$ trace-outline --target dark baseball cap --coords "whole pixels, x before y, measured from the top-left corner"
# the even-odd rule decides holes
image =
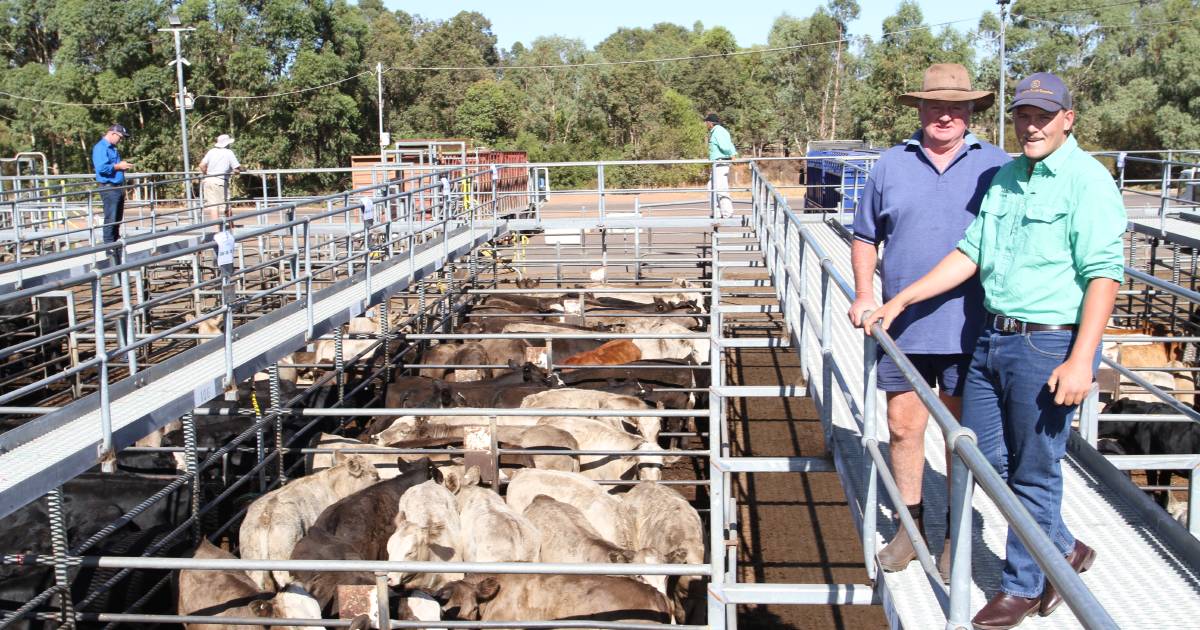
[[[1070,93],[1062,79],[1051,73],[1040,72],[1031,75],[1022,80],[1017,86],[1013,100],[1007,109],[1011,111],[1020,106],[1029,105],[1050,112],[1056,112],[1060,110],[1072,108],[1072,101]]]
[[[119,124],[114,124],[108,128],[107,132],[115,132],[119,134],[123,137],[128,137],[129,133],[123,125]]]
[[[715,124],[720,124],[720,120],[718,116],[714,113],[710,113],[705,116],[704,121],[707,122],[711,122]]]

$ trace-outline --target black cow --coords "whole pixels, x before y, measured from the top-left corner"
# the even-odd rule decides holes
[[[1124,455],[1175,454],[1200,454],[1200,423],[1192,421],[1182,422],[1149,422],[1119,421],[1115,422],[1104,422],[1099,425],[1099,450],[1104,453]],[[1179,414],[1171,405],[1164,403],[1154,403],[1129,399],[1120,399],[1107,405],[1103,413],[1124,414]],[[1183,472],[1171,470],[1146,470],[1147,484],[1157,486],[1169,486],[1173,476]],[[1153,491],[1153,496],[1165,510],[1169,503],[1169,491]]]

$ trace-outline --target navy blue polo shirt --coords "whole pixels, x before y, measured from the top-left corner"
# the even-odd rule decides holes
[[[967,133],[964,145],[944,172],[939,173],[921,146],[919,130],[909,140],[884,152],[872,170],[853,222],[853,233],[858,240],[883,246],[881,272],[883,299],[887,301],[925,274],[954,249],[977,214],[982,200],[993,177],[1010,159],[1002,150]],[[963,285],[940,296],[909,306],[894,322],[888,331],[907,354],[951,354],[971,352],[976,338],[982,329],[984,314],[982,290],[977,276]]]

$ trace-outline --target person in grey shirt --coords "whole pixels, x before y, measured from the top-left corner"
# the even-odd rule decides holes
[[[933,268],[946,254],[952,251],[975,216],[992,177],[1010,159],[1002,150],[973,136],[968,129],[972,113],[991,107],[995,97],[991,92],[972,90],[966,69],[958,64],[935,64],[925,71],[922,91],[900,95],[899,103],[918,108],[921,127],[909,140],[882,153],[869,176],[862,202],[855,213],[851,256],[857,294],[848,314],[853,324],[860,326],[865,312],[877,309],[873,282],[881,244],[884,248],[881,268],[882,292],[885,302]],[[984,322],[983,294],[977,280],[972,280],[958,289],[906,310],[889,331],[931,388],[937,386],[942,400],[956,417],[961,414],[961,392],[974,341]],[[882,355],[878,364],[878,387],[886,393],[891,465],[898,489],[919,529],[924,530],[922,485],[925,456],[924,441],[928,412],[890,357]],[[879,566],[886,571],[902,571],[916,556],[912,542],[901,527],[894,537],[878,554]],[[937,565],[944,581],[949,577],[949,547],[947,543]]]

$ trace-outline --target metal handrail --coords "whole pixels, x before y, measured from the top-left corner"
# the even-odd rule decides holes
[[[1077,617],[1089,628],[1117,628],[1115,622],[1067,562],[1064,557],[979,450],[973,432],[961,426],[882,327],[876,324],[870,337],[864,337],[864,381],[863,402],[859,410],[863,423],[863,446],[867,452],[868,492],[863,508],[864,515],[863,532],[864,560],[870,574],[875,575],[875,518],[878,511],[876,480],[883,480],[908,535],[914,541],[922,564],[930,575],[937,575],[922,536],[895,489],[894,477],[878,449],[878,441],[875,436],[876,412],[875,370],[876,344],[896,363],[941,430],[952,456],[950,509],[951,533],[951,571],[948,622],[959,627],[970,627],[970,565],[972,534],[971,504],[973,480],[983,488]],[[851,301],[854,296],[853,286],[833,267],[832,260],[787,204],[787,201],[754,166],[753,224],[759,228],[759,237],[784,307],[798,303],[800,326],[815,325],[809,317],[818,316],[822,353],[815,363],[802,357],[802,366],[820,365],[823,372],[823,423],[832,424],[832,376],[850,368],[834,362],[831,347],[832,309],[830,299],[833,286]],[[822,290],[818,307],[805,295],[809,262],[804,248],[810,248],[818,264]],[[799,250],[798,268],[790,261],[780,261],[780,252],[792,242]],[[804,353],[803,327],[798,336]]]

